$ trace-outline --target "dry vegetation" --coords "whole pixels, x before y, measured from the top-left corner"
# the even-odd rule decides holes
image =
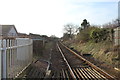
[[[93,27],[89,27],[89,28],[82,30],[76,35],[71,39],[65,40],[64,39],[64,43],[70,47],[74,48],[75,49],[81,53],[82,54],[91,54],[94,58],[98,60],[106,63],[107,64],[114,65],[114,67],[117,66],[117,68],[119,64],[118,63],[119,61],[118,56],[118,52],[120,48],[120,46],[114,46],[114,41],[113,37],[114,33],[113,28],[103,28]]]
[[[118,53],[119,49],[118,51],[118,46],[112,46],[114,45],[110,42],[105,42],[95,43],[91,42],[88,42],[84,43],[74,43],[69,45],[69,47],[71,47],[75,49],[81,53],[82,54],[90,54],[95,58],[99,60],[108,64],[113,64],[111,65],[117,66],[118,64]],[[65,42],[68,44],[69,44],[69,42]]]

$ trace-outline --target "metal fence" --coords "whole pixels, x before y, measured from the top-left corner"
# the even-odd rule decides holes
[[[1,66],[0,73],[1,74],[0,77],[3,78],[15,78],[20,71],[25,68],[28,64],[32,62],[32,52],[33,54],[32,49],[33,51],[32,47],[32,43],[33,43],[31,39],[27,38],[7,38],[5,39],[1,39],[0,42],[0,62]]]

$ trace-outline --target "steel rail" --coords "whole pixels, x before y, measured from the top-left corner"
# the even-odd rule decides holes
[[[108,79],[111,80],[115,80],[115,78],[104,71],[98,67],[96,66],[92,63],[87,60],[75,52],[66,46],[62,43],[60,41],[60,44],[66,48],[68,50],[75,55],[80,59],[84,61],[98,72],[104,76]]]
[[[72,77],[72,78],[76,80],[76,77],[73,71],[68,62],[63,53],[58,44],[57,45],[57,46],[62,56],[68,67],[70,71],[70,73]]]

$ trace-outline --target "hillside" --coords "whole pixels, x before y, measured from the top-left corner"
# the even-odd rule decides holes
[[[73,41],[75,40],[71,41],[73,40],[70,40],[62,42],[70,48],[76,50],[82,55],[89,60],[90,57],[90,61],[96,65],[100,67],[107,72],[114,76],[120,76],[118,75],[119,73],[120,72],[114,69],[116,67],[120,67],[119,65],[120,65],[118,57],[118,53],[119,49],[118,51],[118,46],[113,46],[113,44],[111,42],[105,41],[97,43],[94,43],[90,41],[85,43],[78,42],[80,43]],[[120,50],[120,47],[119,48]]]
[[[70,48],[78,52],[78,54],[81,54],[84,58],[88,59],[88,60],[107,72],[112,75],[118,76],[118,72],[120,75],[119,71],[120,73],[120,61],[119,56],[120,46],[115,46],[114,41],[114,37],[115,31],[114,33],[114,28],[105,28],[93,27],[89,27],[81,30],[75,35],[67,33],[65,34],[64,35],[62,39],[63,43],[66,45]]]
[[[104,41],[105,42],[94,43],[90,41],[85,43],[79,43],[81,42],[78,43],[70,41],[65,41],[67,42],[63,42],[71,48],[73,48],[79,52],[84,55],[85,54],[89,54],[96,59],[98,59],[98,60],[106,63],[111,65],[118,66],[118,57],[117,59],[118,55],[118,46],[112,46],[114,45],[110,42]]]

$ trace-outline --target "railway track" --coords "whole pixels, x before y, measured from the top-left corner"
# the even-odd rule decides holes
[[[37,80],[35,79],[43,80],[44,79],[46,75],[47,64],[48,63],[44,61],[37,59],[39,60],[37,60],[30,64],[30,65],[24,72],[22,76],[18,78],[19,79],[20,78],[21,80],[21,78],[31,80]]]
[[[32,64],[31,65],[27,70],[27,73],[25,77],[29,79],[30,77],[30,79],[34,79],[35,80],[39,78],[41,80],[45,80],[49,79],[54,78],[58,80],[67,80],[65,79],[70,80],[115,80],[114,77],[111,76],[96,66],[79,55],[61,43],[57,43],[57,44],[56,46],[54,42],[54,48],[51,49],[50,55],[51,55],[50,61],[51,65],[50,63],[50,68],[46,71],[45,72],[46,67],[45,69],[41,69],[44,68],[43,65],[45,66],[46,65],[45,62],[42,66],[42,68],[40,68],[42,63],[41,60],[38,60]]]
[[[37,69],[39,68],[31,67],[29,70],[29,72],[26,77],[27,78],[33,78],[31,79],[35,78],[34,79],[38,78],[42,78],[41,79],[45,77],[45,72],[41,70]]]
[[[113,77],[96,66],[79,55],[67,47],[61,43],[57,44],[57,46],[64,60],[68,67],[68,69],[62,69],[60,72],[60,77],[63,78],[72,79],[70,78],[77,80],[75,79],[82,80],[115,80],[114,77]]]

